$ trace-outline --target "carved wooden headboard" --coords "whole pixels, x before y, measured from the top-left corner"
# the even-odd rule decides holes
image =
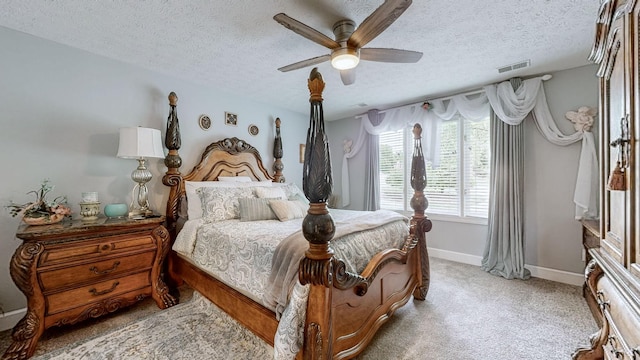
[[[206,147],[198,164],[187,175],[182,175],[179,171],[182,161],[178,153],[181,142],[176,108],[177,96],[172,92],[169,96],[171,109],[167,123],[167,131],[165,137],[165,146],[170,150],[165,159],[167,171],[163,178],[163,183],[171,188],[167,204],[166,215],[168,228],[174,240],[178,224],[184,221],[183,204],[186,200],[185,181],[217,181],[219,176],[247,176],[256,181],[271,180],[275,182],[283,182],[281,156],[282,158],[282,143],[280,139],[280,119],[276,119],[276,138],[274,142],[275,170],[275,176],[270,175],[264,166],[261,155],[257,149],[248,143],[236,137],[223,139],[213,143]]]

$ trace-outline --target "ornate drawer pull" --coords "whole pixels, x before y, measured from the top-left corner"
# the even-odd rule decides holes
[[[115,290],[115,289],[119,284],[118,280],[117,282],[116,280],[112,285],[110,289],[102,290],[104,291],[99,291],[95,288],[92,288],[88,291],[94,296],[98,296],[106,294],[111,292]]]
[[[111,268],[104,270],[97,270],[99,269],[95,266],[91,267],[89,270],[93,273],[97,275],[102,275],[107,274],[111,272],[115,271],[120,264],[120,261],[116,261]]]
[[[104,244],[99,247],[100,252],[104,252],[113,250],[114,245],[112,244]]]

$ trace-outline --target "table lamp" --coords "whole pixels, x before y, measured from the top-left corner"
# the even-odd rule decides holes
[[[150,128],[136,127],[130,127],[126,128],[120,128],[119,139],[119,145],[117,157],[121,158],[138,160],[138,167],[132,172],[131,177],[136,184],[132,191],[132,200],[129,209],[129,218],[135,218],[144,217],[152,215],[152,210],[149,208],[147,183],[152,179],[152,174],[146,167],[146,158],[164,158],[165,156],[162,146],[161,135],[160,130]]]

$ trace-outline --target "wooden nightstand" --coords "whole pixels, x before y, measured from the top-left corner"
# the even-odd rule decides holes
[[[91,223],[84,223],[80,220],[68,221],[53,225],[33,226],[20,226],[16,236],[24,241],[12,257],[10,271],[12,278],[17,286],[27,297],[27,313],[14,328],[12,334],[13,342],[1,359],[26,359],[33,354],[38,340],[45,329],[55,326],[70,324],[109,313],[130,305],[150,295],[161,309],[176,305],[176,299],[171,295],[162,278],[163,263],[169,248],[169,233],[163,225],[165,217],[157,217],[140,220],[103,218]]]

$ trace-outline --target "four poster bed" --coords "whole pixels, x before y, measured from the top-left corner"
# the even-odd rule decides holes
[[[428,204],[423,192],[426,182],[419,124],[414,127],[414,150],[411,179],[414,195],[411,201],[414,213],[411,219],[395,219],[388,213],[368,212],[356,215],[344,210],[328,210],[327,203],[332,191],[330,160],[324,125],[321,94],[324,86],[321,75],[314,68],[308,81],[311,106],[310,125],[307,136],[303,178],[303,195],[290,184],[284,185],[280,131],[280,120],[276,120],[276,137],[274,145],[274,176],[265,169],[260,155],[254,147],[237,138],[227,138],[211,144],[203,152],[199,163],[186,176],[180,173],[181,158],[178,153],[181,144],[176,107],[177,98],[173,92],[169,97],[171,109],[168,121],[165,144],[169,150],[165,163],[168,169],[162,183],[171,187],[166,210],[167,224],[174,245],[168,259],[168,274],[174,284],[185,282],[272,346],[277,338],[298,333],[300,337],[284,344],[295,357],[309,359],[341,359],[354,357],[364,349],[380,326],[413,296],[424,301],[429,287],[429,265],[425,235],[431,228],[431,221],[423,214]],[[269,204],[276,217],[243,220],[248,200]],[[283,221],[274,205],[296,203],[299,209],[302,195],[306,216],[297,216],[298,220]],[[202,219],[192,219],[193,201],[185,205],[195,187],[201,201]],[[297,237],[295,248],[303,245],[297,256],[283,255],[283,243]],[[231,177],[250,179],[249,183],[220,187]],[[277,285],[279,273],[286,273],[285,280],[294,282]],[[362,232],[351,233],[341,229],[349,227],[364,228]],[[273,302],[266,301],[264,295],[275,292]],[[299,236],[287,235],[293,226],[297,228]],[[266,232],[273,227],[281,238]],[[278,199],[278,189],[282,189],[286,197]],[[219,204],[233,204],[219,212]],[[240,239],[232,238],[227,232],[235,232]],[[198,238],[210,234],[208,241]],[[258,253],[268,253],[266,257],[258,257]],[[276,358],[280,350],[275,343]],[[209,248],[200,243],[215,244]],[[357,248],[363,242],[366,249]],[[238,264],[245,259],[249,264]]]

